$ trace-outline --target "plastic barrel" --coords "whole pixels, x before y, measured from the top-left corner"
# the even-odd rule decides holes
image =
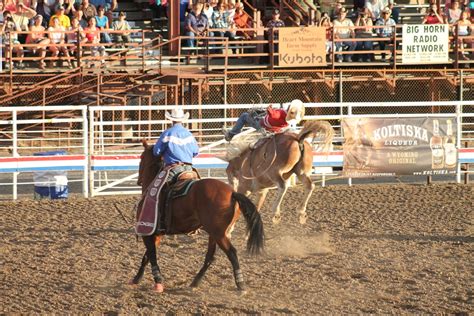
[[[67,171],[51,170],[47,170],[45,171],[38,171],[34,173],[34,199],[43,199],[47,198],[52,199],[63,199],[68,197],[69,188],[68,186]],[[67,151],[49,151],[47,152],[40,152],[32,154],[35,156],[47,156],[66,155]]]

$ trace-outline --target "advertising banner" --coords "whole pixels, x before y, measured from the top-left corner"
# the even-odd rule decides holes
[[[449,60],[449,24],[427,24],[413,25],[403,24],[402,41],[402,63],[414,64],[427,63],[447,63]]]
[[[455,173],[458,157],[456,146],[456,120],[451,117],[438,117],[434,118],[345,118],[342,123],[345,141],[343,147],[343,175],[347,177],[363,177],[409,175],[435,175]]]
[[[278,29],[279,53],[279,66],[288,67],[301,67],[322,66],[326,66],[326,54],[325,50],[326,44],[326,28],[322,27],[286,27]]]

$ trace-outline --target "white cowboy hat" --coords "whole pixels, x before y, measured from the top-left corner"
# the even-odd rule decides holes
[[[181,122],[187,120],[189,117],[189,113],[184,113],[183,109],[179,107],[178,107],[171,109],[171,113],[167,111],[165,113],[165,118],[166,118],[171,121],[177,122]]]
[[[286,120],[287,122],[291,120],[296,120],[296,124],[298,124],[303,118],[305,114],[305,110],[304,105],[302,101],[298,99],[295,99],[288,104],[286,108],[287,115]]]

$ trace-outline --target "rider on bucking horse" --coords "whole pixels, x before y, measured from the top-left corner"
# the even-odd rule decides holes
[[[302,101],[295,99],[289,104],[287,109],[279,108],[281,109],[274,109],[271,105],[267,107],[266,111],[263,115],[255,111],[244,112],[239,117],[232,129],[224,132],[226,141],[230,141],[235,135],[239,134],[244,126],[252,127],[259,131],[264,130],[271,133],[278,133],[284,131],[292,121],[299,123],[304,115],[304,106]]]

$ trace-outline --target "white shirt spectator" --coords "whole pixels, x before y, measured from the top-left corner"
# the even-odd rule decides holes
[[[350,19],[346,18],[344,20],[340,21],[337,19],[333,21],[334,31],[335,35],[339,37],[337,38],[344,39],[351,38],[353,30],[350,29],[350,27],[354,27],[353,23]]]
[[[383,1],[381,0],[370,0],[366,2],[366,7],[369,11],[371,15],[372,20],[376,20],[380,18],[381,17],[381,13],[385,6]]]

